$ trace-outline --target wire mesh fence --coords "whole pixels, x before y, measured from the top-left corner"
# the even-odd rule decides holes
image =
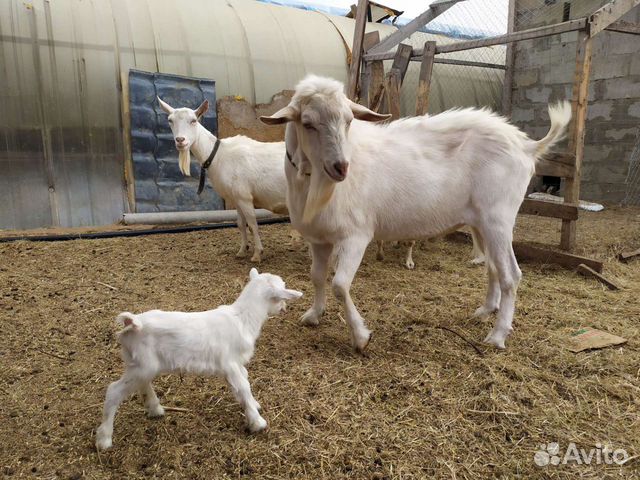
[[[625,197],[623,201],[623,205],[627,206],[631,205],[640,206],[640,126],[637,130],[636,142],[629,161],[629,172],[626,181],[626,190]]]

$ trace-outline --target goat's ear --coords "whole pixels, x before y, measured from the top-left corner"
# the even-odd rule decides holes
[[[303,293],[299,291],[294,290],[284,288],[286,289],[279,289],[275,292],[275,296],[282,300],[294,300],[299,298],[303,296]]]
[[[157,98],[157,99],[162,109],[163,110],[168,114],[169,114],[173,113],[175,109],[158,97]]]
[[[250,271],[250,280],[252,280],[256,279],[259,275],[259,274],[256,268],[252,268]]]
[[[195,113],[198,119],[202,117],[208,110],[209,106],[209,102],[206,98],[196,110]]]
[[[389,114],[380,114],[373,111],[363,106],[349,100],[351,110],[355,118],[359,120],[367,121],[372,122],[376,122],[386,120],[392,116]]]
[[[285,123],[296,120],[299,116],[299,111],[290,105],[283,108],[270,116],[261,116],[260,119],[262,122],[268,125],[276,125]]]

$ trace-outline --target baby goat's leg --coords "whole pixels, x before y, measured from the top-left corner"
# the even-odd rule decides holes
[[[266,428],[267,423],[258,411],[259,405],[257,401],[253,397],[248,379],[248,375],[243,367],[236,364],[232,364],[226,370],[226,379],[230,386],[236,399],[245,410],[245,415],[247,419],[248,427],[251,432],[258,432]]]
[[[238,209],[241,210],[253,235],[253,255],[251,258],[251,262],[260,262],[263,250],[263,248],[259,234],[257,221],[256,218],[253,203],[243,200],[237,202]]]
[[[151,382],[143,383],[139,392],[143,400],[145,408],[149,417],[156,417],[163,416],[165,412],[163,407],[162,407],[156,394],[152,386]]]
[[[380,261],[384,260],[384,241],[380,240],[376,242],[377,249],[376,250],[376,259]]]
[[[237,216],[238,228],[240,232],[241,236],[241,245],[239,250],[236,255],[237,258],[241,258],[245,257],[248,249],[247,229],[247,225],[245,217],[240,208],[237,208]]]
[[[130,373],[130,371],[125,371],[122,377],[117,381],[110,384],[107,390],[106,395],[103,413],[103,420],[96,433],[96,447],[100,450],[110,448],[112,445],[113,426],[115,415],[120,404],[140,386],[140,379]]]
[[[370,240],[366,238],[351,237],[335,246],[337,261],[336,271],[332,283],[335,296],[342,304],[345,311],[347,323],[349,327],[353,347],[359,352],[363,352],[369,342],[371,334],[370,330],[365,326],[364,320],[359,313],[352,300],[349,292],[353,279],[362,260],[364,253]]]
[[[332,244],[318,244],[310,243],[310,250],[312,257],[311,278],[314,288],[314,302],[312,306],[301,318],[302,325],[318,325],[319,321],[325,310],[326,299],[325,288],[327,274],[328,272],[329,262],[333,248]]]

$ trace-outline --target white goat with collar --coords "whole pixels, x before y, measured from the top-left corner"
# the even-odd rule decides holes
[[[174,372],[213,376],[223,376],[229,384],[235,397],[244,409],[249,431],[256,432],[266,428],[267,423],[259,412],[260,406],[252,394],[245,365],[250,361],[263,324],[269,316],[275,315],[285,310],[287,301],[302,297],[302,292],[287,289],[283,280],[278,276],[267,273],[260,274],[254,267],[250,273],[250,280],[234,303],[203,312],[190,313],[153,310],[137,315],[127,312],[119,314],[116,321],[125,328],[118,334],[126,369],[121,378],[108,387],[104,407],[103,420],[97,431],[96,442],[97,449],[105,449],[112,446],[113,425],[116,412],[121,402],[136,391],[142,396],[148,416],[164,416],[164,411],[152,387],[152,382],[158,374]]]
[[[237,208],[238,226],[241,236],[241,245],[236,257],[244,257],[248,251],[247,224],[253,235],[253,254],[250,261],[260,262],[263,250],[254,208],[263,208],[279,214],[287,214],[286,199],[286,180],[283,167],[283,159],[285,152],[284,142],[260,142],[245,136],[240,135],[220,140],[220,145],[211,165],[207,170],[208,178],[216,192],[223,198],[228,205]],[[206,99],[195,111],[188,108],[175,108],[158,98],[161,107],[168,115],[169,122],[179,154],[180,169],[184,175],[190,176],[190,152],[194,155],[201,166],[213,151],[217,138],[197,120],[208,111],[209,104]]]
[[[260,117],[267,124],[287,124],[285,139],[287,149],[298,165],[309,164],[311,177],[300,177],[289,164],[285,168],[288,185],[287,201],[292,224],[310,244],[313,257],[311,275],[315,290],[314,304],[302,317],[303,324],[316,325],[325,309],[325,284],[330,256],[337,259],[332,289],[345,310],[353,346],[361,352],[367,345],[371,335],[348,292],[367,245],[372,239],[387,241],[434,237],[468,224],[485,254],[489,280],[486,299],[475,315],[484,316],[498,310],[497,321],[485,341],[502,349],[511,330],[517,290],[521,275],[512,247],[512,233],[517,214],[537,162],[563,135],[572,114],[568,101],[549,108],[552,129],[541,141],[534,141],[503,118],[486,110],[470,109],[451,110],[438,115],[402,119],[383,125],[369,123],[389,118],[350,101],[343,92],[343,85],[336,80],[310,75],[300,82],[289,105],[269,117]]]

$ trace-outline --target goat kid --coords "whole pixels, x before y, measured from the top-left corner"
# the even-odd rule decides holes
[[[250,261],[261,262],[263,247],[259,234],[254,208],[263,208],[279,214],[287,214],[286,199],[286,180],[283,167],[283,160],[285,153],[284,142],[260,142],[245,136],[238,135],[230,138],[220,139],[220,144],[207,173],[210,182],[215,190],[225,201],[227,205],[237,209],[238,226],[241,236],[241,244],[236,256],[240,258],[246,255],[249,247],[246,228],[248,224],[253,236],[253,254]],[[195,111],[189,108],[175,108],[158,98],[160,106],[168,115],[168,119],[179,155],[179,164],[181,172],[186,176],[190,176],[190,161],[192,152],[201,166],[215,149],[217,138],[198,121],[210,107],[206,99]]]
[[[517,290],[521,275],[512,247],[512,234],[517,214],[538,159],[563,137],[572,114],[568,101],[549,108],[551,129],[542,140],[535,141],[501,117],[488,111],[470,108],[453,110],[436,115],[401,119],[382,126],[371,123],[389,118],[348,100],[341,83],[332,79],[309,75],[298,84],[290,104],[271,116],[260,119],[267,124],[287,124],[285,139],[286,149],[297,165],[307,165],[312,174],[301,178],[290,164],[284,163],[288,185],[287,200],[292,224],[311,245],[312,259],[311,276],[315,291],[313,306],[302,316],[302,324],[317,325],[325,310],[325,287],[329,257],[337,257],[332,289],[344,308],[353,346],[361,352],[367,346],[371,334],[350,295],[350,287],[370,240],[388,241],[435,237],[468,224],[485,255],[489,280],[485,303],[474,312],[478,316],[485,316],[497,311],[497,321],[484,341],[502,349],[511,331]],[[495,184],[501,185],[500,193],[495,191]]]
[[[286,301],[298,299],[304,294],[295,290],[287,289],[283,280],[278,276],[267,273],[260,274],[254,267],[250,272],[250,280],[234,303],[221,306],[213,310],[191,313],[154,310],[137,315],[127,312],[121,313],[115,320],[124,328],[119,334],[119,341],[122,347],[122,357],[126,366],[123,376],[108,387],[104,406],[103,421],[97,430],[96,447],[100,450],[112,447],[113,422],[120,403],[135,391],[142,397],[148,416],[153,417],[165,415],[151,383],[159,374],[175,372],[224,377],[230,386],[235,397],[244,409],[248,428],[252,433],[266,429],[267,423],[259,412],[260,406],[252,394],[245,365],[250,361],[263,324],[268,317],[286,310]]]

